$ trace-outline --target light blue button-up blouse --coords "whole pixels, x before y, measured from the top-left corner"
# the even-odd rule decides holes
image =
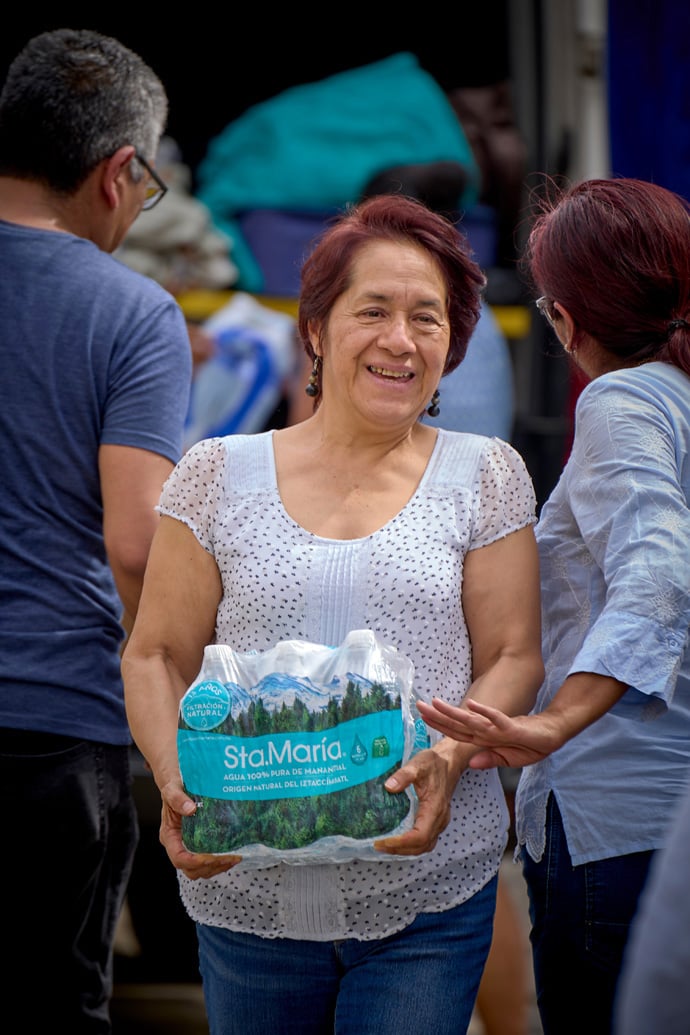
[[[587,386],[578,399],[573,449],[560,479],[543,508],[537,527],[542,582],[543,646],[546,676],[534,710],[542,711],[571,672],[590,672],[611,676],[628,684],[630,688],[612,710],[543,761],[522,770],[516,801],[516,835],[535,860],[542,858],[547,797],[553,791],[561,812],[573,865],[661,846],[671,811],[690,774],[690,461],[690,378],[672,365],[656,362],[600,376]]]

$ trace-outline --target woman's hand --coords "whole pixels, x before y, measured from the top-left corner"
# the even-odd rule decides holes
[[[570,674],[542,712],[513,717],[472,697],[466,697],[461,707],[452,705],[437,697],[430,703],[419,701],[417,707],[426,724],[444,735],[475,750],[470,753],[469,768],[484,769],[500,766],[522,767],[542,760],[603,715],[607,713],[628,689],[627,684],[608,676],[585,672]]]
[[[474,745],[477,749],[470,758],[469,767],[473,769],[486,769],[498,766],[521,767],[539,761],[561,746],[563,739],[557,724],[545,713],[512,717],[497,709],[468,697],[461,707],[451,705],[439,698],[434,698],[431,703],[417,701],[417,707],[426,724],[446,736],[465,744]]]
[[[385,788],[392,793],[399,793],[413,783],[419,802],[414,826],[403,834],[377,840],[374,844],[375,850],[395,855],[419,855],[431,851],[436,845],[439,836],[449,823],[451,812],[451,799],[464,765],[459,765],[453,758],[457,751],[443,751],[439,743],[435,748],[420,751],[386,781]]]
[[[183,815],[191,815],[196,811],[197,805],[180,787],[166,786],[163,798],[160,832],[160,840],[175,868],[180,870],[189,878],[193,880],[203,878],[208,879],[228,870],[241,861],[241,855],[227,854],[193,853],[186,849],[183,843],[181,827]]]

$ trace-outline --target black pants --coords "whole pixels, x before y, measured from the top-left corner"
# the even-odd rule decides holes
[[[66,1031],[73,1035],[106,1035],[110,1032],[109,1007],[112,983],[114,933],[126,891],[138,834],[138,825],[132,796],[128,748],[4,728],[0,732],[0,788],[3,803],[0,860],[0,885],[3,894],[2,921],[4,956],[0,979],[3,1029],[9,1033]]]

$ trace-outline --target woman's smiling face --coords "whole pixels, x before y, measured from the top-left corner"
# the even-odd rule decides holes
[[[450,342],[446,284],[441,270],[435,260],[418,246],[402,242],[375,241],[362,247],[354,261],[350,285],[333,306],[321,342],[314,331],[311,335],[312,346],[323,358],[323,401],[329,409],[344,403],[349,410],[377,423],[413,424],[427,406],[441,379]]]

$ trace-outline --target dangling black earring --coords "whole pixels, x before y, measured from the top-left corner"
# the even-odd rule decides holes
[[[320,358],[317,354],[314,358],[312,370],[307,384],[305,388],[306,394],[310,397],[315,397],[318,393],[318,370]]]
[[[432,397],[429,405],[427,409],[427,412],[430,417],[437,417],[440,412],[439,404],[440,398],[440,393],[439,389],[436,389]]]

